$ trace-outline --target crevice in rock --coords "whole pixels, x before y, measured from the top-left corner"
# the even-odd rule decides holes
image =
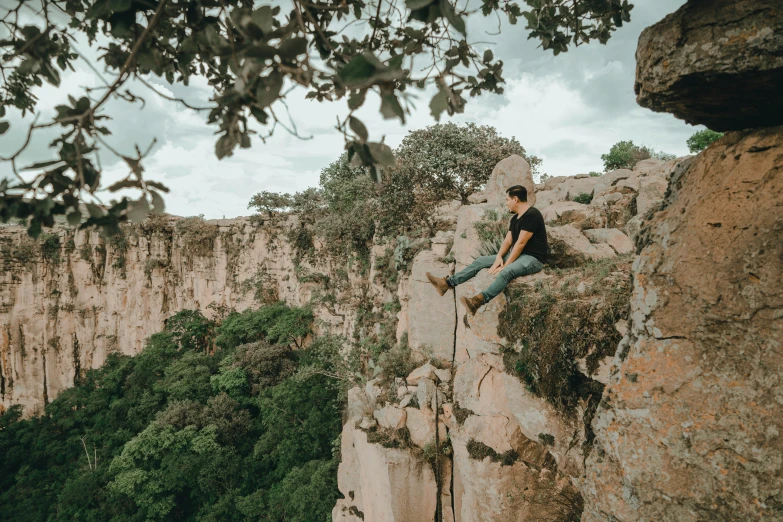
[[[0,400],[4,400],[5,398],[5,378],[2,365],[2,359],[0,356]]]
[[[436,503],[435,522],[443,522],[442,489],[442,476],[441,457],[439,435],[439,412],[440,406],[438,403],[438,393],[437,389],[434,395],[435,405],[435,450],[434,469],[436,484]]]
[[[456,349],[457,339],[458,319],[456,290],[456,286],[453,290],[454,306],[454,311],[455,317],[453,337],[452,362],[451,369],[452,373],[451,388],[452,397],[451,398],[452,404],[454,404],[454,391],[453,389],[456,370],[455,372]],[[453,444],[449,457],[450,461],[450,494],[452,518],[456,522],[457,516],[455,505],[454,478],[455,468]]]
[[[49,401],[48,394],[48,388],[46,368],[46,353],[45,348],[42,352],[43,374],[43,394],[44,408],[48,405]]]
[[[79,348],[80,348],[79,344],[78,339],[75,334],[73,336],[72,351],[74,370],[73,386],[77,385],[81,369],[80,366]]]
[[[477,388],[477,399],[481,399],[481,386],[485,377],[491,372],[492,368],[493,367],[488,367],[487,371],[482,375],[478,381]]]

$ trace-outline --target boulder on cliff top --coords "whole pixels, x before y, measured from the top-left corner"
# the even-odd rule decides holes
[[[635,90],[640,105],[658,112],[668,112],[691,124],[702,124],[718,132],[783,124],[783,98],[780,94],[783,83],[783,11],[780,0],[714,0],[710,1],[691,1],[641,33],[636,53],[637,64]]]
[[[559,268],[566,268],[579,266],[589,261],[613,257],[617,254],[608,244],[593,244],[576,228],[568,224],[563,226],[553,227],[547,227],[549,250],[548,263]]]
[[[531,206],[535,205],[536,198],[535,193],[535,185],[531,173],[529,164],[523,157],[516,155],[512,155],[507,158],[499,162],[495,167],[488,181],[484,192],[487,198],[488,203],[494,205],[501,205],[505,202],[506,194],[506,190],[510,187],[516,185],[522,185],[528,190],[528,202]]]
[[[420,410],[420,409],[409,407],[405,408],[406,414],[406,425],[410,435],[410,439],[413,444],[422,448],[429,443],[434,441],[436,432],[435,425],[435,413],[431,411]],[[447,428],[441,419],[438,424],[438,439],[443,443],[447,438]]]
[[[591,229],[583,230],[583,234],[593,243],[600,243],[607,244],[618,254],[624,254],[634,251],[634,245],[630,238],[621,231],[615,228],[599,228],[597,229]]]
[[[566,200],[574,200],[582,194],[592,195],[595,187],[600,178],[588,176],[584,177],[571,176],[560,183],[553,189],[557,196],[557,199]]]
[[[406,412],[404,409],[389,405],[373,412],[373,416],[381,427],[389,429],[400,429],[404,427],[406,423]]]
[[[407,376],[406,380],[409,386],[417,386],[422,379],[426,379],[435,380],[436,376],[435,372],[437,369],[435,366],[428,362],[427,363],[415,369]]]

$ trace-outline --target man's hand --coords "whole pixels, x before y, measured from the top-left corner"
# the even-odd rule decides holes
[[[497,257],[495,261],[489,270],[489,273],[494,275],[495,274],[501,271],[504,267],[503,259],[501,257]]]

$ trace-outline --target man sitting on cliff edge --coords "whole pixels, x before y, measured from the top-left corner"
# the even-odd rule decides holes
[[[489,268],[490,274],[499,274],[486,290],[470,298],[461,297],[462,302],[472,316],[478,309],[502,292],[511,280],[518,277],[535,273],[542,270],[548,251],[547,235],[544,220],[539,210],[527,203],[527,189],[519,184],[507,189],[506,206],[516,215],[511,218],[508,232],[496,256],[479,256],[467,267],[453,276],[440,278],[434,276],[428,272],[426,276],[442,297],[450,289],[471,279],[483,268]]]

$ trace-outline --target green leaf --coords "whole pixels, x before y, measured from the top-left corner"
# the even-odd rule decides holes
[[[90,100],[86,97],[81,97],[77,102],[75,106],[75,108],[78,113],[82,113],[86,111],[90,108]]]
[[[137,180],[124,179],[114,183],[108,187],[108,191],[115,192],[118,190],[125,188],[141,188],[141,183]]]
[[[488,63],[492,61],[493,57],[493,53],[490,48],[484,51],[483,60],[484,63]]]
[[[405,116],[404,111],[395,95],[393,93],[389,94],[383,94],[381,101],[381,106],[380,111],[385,119],[390,119],[396,117],[400,119],[402,123],[405,123]]]
[[[41,74],[46,78],[48,82],[56,87],[60,85],[60,76],[59,72],[56,68],[46,61],[41,61]]]
[[[252,21],[265,35],[272,32],[274,30],[272,8],[269,6],[262,6],[254,11],[251,16]]]
[[[37,163],[34,164],[24,168],[21,170],[33,170],[48,167],[57,164],[62,163],[62,160],[51,160],[53,161],[49,161]]]
[[[220,137],[216,144],[215,149],[218,160],[231,155],[234,147],[236,146],[236,142],[230,134],[227,133]]]
[[[67,220],[70,226],[78,226],[81,221],[82,216],[80,210],[77,208],[71,212],[67,214]]]
[[[368,132],[364,124],[358,119],[350,115],[349,120],[349,124],[351,129],[357,136],[363,142],[367,141],[368,137]]]
[[[405,55],[399,54],[388,60],[388,68],[395,70],[399,70],[402,68],[403,62]]]
[[[146,185],[149,187],[152,187],[157,189],[165,193],[169,193],[169,188],[163,184],[159,182],[153,181],[146,181]]]
[[[7,121],[0,121],[0,135],[4,134],[9,128],[10,127],[10,123]]]
[[[302,54],[307,53],[307,40],[303,37],[294,37],[286,40],[281,43],[278,48],[278,54],[285,59],[293,59]]]
[[[466,29],[464,20],[456,13],[453,6],[449,0],[440,0],[440,9],[446,19],[457,31],[466,36]]]
[[[397,163],[392,150],[387,144],[371,142],[366,144],[366,145],[375,161],[384,166],[393,166]]]
[[[384,68],[383,64],[376,59],[371,53],[364,53],[353,57],[350,62],[341,69],[338,74],[343,83],[348,86],[365,84],[369,80],[380,70]]]
[[[150,190],[150,194],[152,198],[153,210],[153,214],[160,214],[164,212],[165,208],[165,204],[163,199],[161,195],[155,191]]]
[[[259,79],[259,84],[255,91],[256,101],[255,105],[259,108],[263,108],[268,106],[278,99],[283,83],[283,76],[277,71],[272,71],[267,77]]]
[[[442,112],[447,111],[448,107],[448,93],[442,88],[432,99],[429,106],[431,111],[432,116],[438,121]]]
[[[406,6],[412,11],[418,10],[428,6],[433,3],[434,0],[406,0]]]
[[[365,100],[367,91],[365,88],[356,92],[350,94],[348,98],[348,106],[351,110],[355,110],[362,106]]]
[[[255,117],[257,121],[262,124],[266,124],[268,119],[268,114],[264,110],[260,108],[255,106],[251,106],[250,109],[251,114]]]
[[[104,213],[100,206],[93,203],[85,203],[89,214],[91,218],[99,218],[104,216]]]
[[[136,201],[129,201],[127,215],[129,220],[136,223],[143,221],[149,213],[150,209],[149,204],[145,196]]]

